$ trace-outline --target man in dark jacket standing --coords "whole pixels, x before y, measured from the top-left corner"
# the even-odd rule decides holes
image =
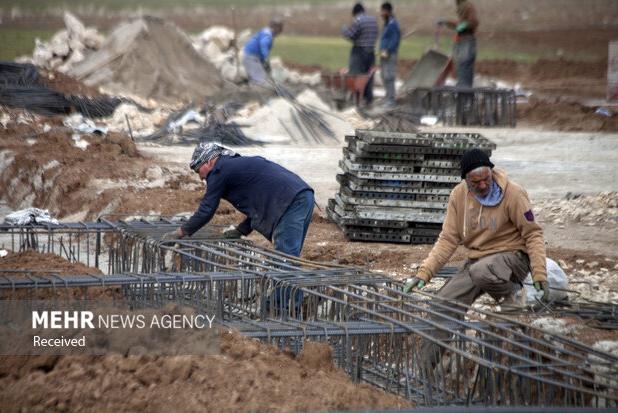
[[[365,10],[361,3],[356,3],[352,11],[353,20],[352,25],[342,28],[342,35],[353,42],[353,46],[350,54],[348,71],[349,75],[367,74],[375,64],[375,54],[374,50],[378,35],[378,26],[377,19],[373,16],[365,14]],[[367,85],[364,92],[364,97],[367,104],[371,104],[373,97],[373,83],[371,79]]]
[[[273,243],[276,251],[299,257],[312,216],[314,201],[313,189],[295,174],[279,165],[259,156],[251,157],[243,157],[230,150],[213,143],[200,143],[194,151],[190,165],[191,169],[200,175],[200,179],[206,179],[207,191],[198,209],[189,220],[176,230],[164,235],[163,240],[170,240],[190,236],[209,222],[214,215],[221,199],[227,200],[238,210],[246,215],[246,219],[237,226],[224,232],[225,238],[238,238],[256,230]]]
[[[391,3],[386,2],[381,5],[381,15],[384,21],[384,28],[382,32],[380,44],[380,61],[381,75],[386,93],[386,106],[391,107],[395,106],[395,84],[397,68],[397,55],[401,37],[399,24],[395,18]]]

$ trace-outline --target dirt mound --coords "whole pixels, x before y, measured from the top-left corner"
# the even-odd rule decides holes
[[[519,125],[530,126],[540,126],[547,129],[562,131],[582,131],[605,132],[618,132],[618,115],[614,114],[609,117],[601,115],[595,113],[595,108],[587,107],[576,102],[562,101],[552,101],[545,99],[541,99],[531,98],[528,103],[518,104],[517,111],[517,117]]]
[[[93,97],[101,96],[97,88],[85,85],[85,84],[63,73],[55,71],[40,69],[39,71],[41,83],[46,86],[55,91],[66,94]]]
[[[87,84],[100,86],[113,93],[122,94],[130,93],[145,98],[152,98],[162,102],[189,101],[202,101],[204,97],[215,93],[222,85],[218,70],[198,54],[187,36],[174,25],[161,19],[152,17],[144,17],[120,25],[111,33],[101,48],[96,52],[91,54],[82,62],[73,67],[68,73]]]
[[[31,250],[18,253],[11,253],[0,260],[0,270],[15,269],[17,270],[22,269],[36,272],[37,271],[48,272],[52,271],[58,274],[65,275],[98,275],[102,274],[99,269],[87,266],[81,263],[72,263],[57,255],[49,253],[41,253]]]
[[[118,412],[140,411],[227,412],[246,412],[265,411],[280,412],[400,408],[410,406],[407,401],[364,384],[353,384],[344,372],[326,364],[310,365],[288,354],[254,340],[246,339],[235,333],[221,333],[221,354],[209,356],[181,356],[159,357],[148,356],[54,357],[0,357],[0,401],[7,412],[29,410]]]
[[[5,257],[0,259],[0,274],[9,275],[13,278],[18,278],[30,275],[43,275],[51,273],[63,276],[80,275],[101,275],[102,273],[99,269],[87,266],[79,262],[73,263],[57,255],[48,253],[41,253],[31,250],[17,253],[10,253]],[[93,287],[89,288],[75,287],[76,288],[38,289],[34,290],[20,289],[16,291],[2,291],[0,295],[1,299],[34,299],[41,300],[53,298],[93,299],[118,298],[123,297],[119,287]],[[3,273],[4,270],[27,270],[28,274],[19,272]]]
[[[13,111],[9,113],[12,119],[6,128],[0,128],[0,196],[13,210],[32,206],[43,207],[59,218],[70,216],[72,220],[93,219],[103,213],[150,214],[174,215],[178,213],[195,211],[204,193],[204,188],[197,176],[186,168],[162,164],[140,154],[131,139],[124,134],[110,133],[106,136],[84,135],[79,140],[88,144],[84,149],[77,147],[71,130],[62,126],[62,117],[41,117],[29,115],[25,112]],[[222,202],[213,224],[239,223],[243,218],[226,202]],[[18,123],[17,119],[22,119],[27,123]]]

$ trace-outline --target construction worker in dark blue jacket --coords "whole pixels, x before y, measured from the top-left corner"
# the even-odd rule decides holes
[[[256,230],[273,243],[276,250],[294,256],[300,256],[305,237],[312,217],[314,202],[314,190],[296,174],[260,156],[246,157],[213,143],[200,143],[194,151],[190,167],[206,181],[207,191],[197,211],[178,229],[164,235],[163,240],[172,240],[192,235],[212,219],[221,199],[225,199],[246,216],[245,220],[237,226],[226,230],[223,235],[227,238],[239,238]]]
[[[381,37],[380,44],[380,61],[381,75],[386,93],[386,107],[392,107],[396,105],[395,95],[395,83],[397,71],[397,58],[401,37],[399,24],[394,15],[391,3],[386,2],[382,4],[380,13],[384,21],[384,26]]]

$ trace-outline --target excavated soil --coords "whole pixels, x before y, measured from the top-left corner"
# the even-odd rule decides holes
[[[58,92],[66,94],[93,97],[101,96],[101,94],[97,88],[85,85],[85,84],[65,74],[56,71],[41,69],[39,69],[40,79],[41,83],[49,88]]]
[[[69,277],[73,275],[103,275],[99,269],[87,266],[79,262],[73,263],[57,255],[49,253],[41,253],[31,250],[17,253],[10,253],[5,257],[0,259],[0,274],[16,278],[25,277],[29,275],[44,276],[51,273]],[[20,299],[39,300],[56,298],[87,299],[122,298],[120,288],[114,287],[92,287],[88,288],[76,287],[75,288],[39,289],[34,290],[26,289],[19,289],[15,291],[1,291],[0,299]],[[26,270],[29,272],[12,272],[15,270]],[[11,269],[10,273],[2,272]]]
[[[571,101],[553,101],[549,99],[544,100],[535,98],[530,98],[528,103],[521,103],[517,105],[517,117],[519,125],[531,127],[539,127],[546,130],[594,132],[618,132],[618,114],[614,114],[609,117],[595,113],[595,108],[585,106],[577,102]]]
[[[0,151],[3,155],[6,168],[0,172],[0,196],[11,208],[19,209],[31,206],[48,209],[57,218],[70,217],[74,220],[94,219],[103,214],[154,214],[171,215],[181,212],[191,212],[196,209],[204,193],[204,188],[197,175],[188,170],[173,169],[140,154],[132,140],[126,134],[110,133],[104,136],[84,135],[80,138],[90,143],[85,150],[76,147],[70,130],[62,126],[62,119],[58,117],[32,119],[26,124],[11,123],[6,129],[0,128]],[[222,202],[219,213],[223,216],[236,213],[227,202]],[[44,124],[50,125],[50,130],[43,132]]]
[[[60,411],[125,412],[143,410],[158,412],[170,409],[189,412],[198,411],[237,412],[271,411],[275,412],[380,409],[410,407],[410,402],[367,385],[353,383],[345,373],[333,365],[330,346],[324,344],[308,343],[298,357],[257,341],[245,338],[229,330],[220,334],[220,354],[204,356],[125,356],[117,355],[93,356],[0,356],[0,402],[7,412],[34,411]],[[80,274],[101,274],[98,270],[79,264],[72,264],[58,256],[27,251],[0,258],[0,269],[28,269],[36,272],[53,270],[63,275]],[[83,289],[74,289],[73,298],[82,298]],[[114,289],[100,290],[99,296],[106,292],[110,295],[120,293]],[[43,294],[39,299],[52,298],[50,294]],[[13,293],[10,298],[26,298]]]
[[[144,411],[158,412],[171,411],[196,412],[247,412],[266,411],[279,412],[378,409],[410,407],[409,403],[401,398],[384,392],[368,385],[352,383],[345,373],[331,364],[329,347],[312,343],[296,358],[273,347],[231,332],[220,332],[221,354],[205,356],[171,356],[167,357],[110,355],[94,357],[74,356],[42,356],[0,357],[0,402],[6,412],[37,411],[125,412]]]

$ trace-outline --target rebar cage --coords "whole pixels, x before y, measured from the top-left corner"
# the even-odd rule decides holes
[[[334,362],[355,380],[369,383],[407,398],[419,406],[447,405],[616,407],[618,403],[618,358],[567,338],[536,329],[515,319],[474,308],[425,292],[403,293],[401,284],[387,276],[359,268],[307,261],[254,245],[249,241],[220,239],[220,227],[207,227],[193,237],[179,240],[161,241],[161,235],[180,225],[175,221],[164,219],[144,219],[132,221],[110,221],[104,219],[94,223],[66,223],[55,225],[0,226],[0,243],[15,252],[31,249],[55,254],[103,270],[103,275],[61,275],[53,270],[29,272],[23,269],[0,270],[0,287],[5,298],[18,291],[37,291],[43,289],[68,290],[76,288],[111,287],[120,289],[123,299],[144,307],[171,300],[213,312],[219,325],[298,353],[308,339],[330,344]]]

